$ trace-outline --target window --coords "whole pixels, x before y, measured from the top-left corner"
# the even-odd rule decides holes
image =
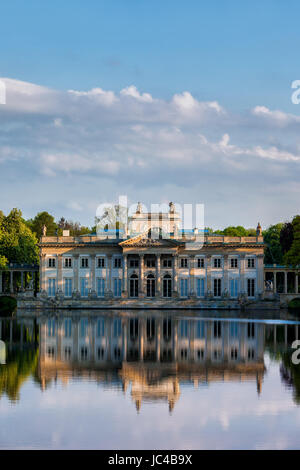
[[[167,275],[163,278],[163,297],[168,297],[168,298],[172,297],[172,281],[171,276]]]
[[[56,321],[53,319],[49,320],[48,321],[48,332],[47,330],[48,337],[54,337],[56,333]]]
[[[81,258],[81,268],[88,268],[89,266],[89,259],[87,258]]]
[[[97,356],[98,360],[103,360],[105,357],[105,352],[104,348],[99,348],[101,347],[97,348]]]
[[[172,266],[172,261],[171,257],[170,259],[166,258],[168,259],[163,259],[163,267],[166,268],[171,268]]]
[[[105,266],[105,258],[98,258],[97,267],[100,268],[104,268]]]
[[[56,265],[56,259],[54,258],[49,258],[48,261],[48,267],[50,268],[54,268]]]
[[[238,349],[236,348],[231,348],[231,360],[237,360],[238,358]]]
[[[129,324],[129,332],[131,341],[135,341],[138,337],[139,333],[139,320],[136,318],[131,318]]]
[[[65,360],[70,360],[71,358],[71,356],[72,352],[71,347],[67,346],[69,347],[65,347],[64,352],[64,356]]]
[[[80,359],[83,360],[83,361],[88,359],[88,349],[85,345],[84,347],[81,347],[80,352]]]
[[[214,338],[221,338],[221,321],[214,321],[213,324],[213,334]]]
[[[221,279],[214,279],[214,297],[221,297]]]
[[[248,258],[248,268],[255,268],[255,259],[253,258]]]
[[[204,268],[204,258],[198,258],[197,260],[197,264],[198,268]]]
[[[116,338],[120,337],[122,332],[122,327],[121,318],[117,318],[113,320],[113,337]]]
[[[197,321],[196,326],[196,330],[195,335],[197,339],[201,339],[205,338],[205,323],[202,321]]]
[[[248,349],[248,360],[254,360],[255,356],[255,350],[253,349]]]
[[[221,268],[221,258],[214,258],[214,268]]]
[[[180,267],[182,268],[186,268],[188,265],[188,259],[186,258],[181,258],[180,261]]]
[[[205,282],[204,278],[198,278],[196,282],[197,293],[197,297],[204,297],[205,293]]]
[[[68,318],[64,320],[64,334],[65,338],[71,338],[72,334],[72,319]]]
[[[56,290],[56,279],[48,279],[48,296],[52,297],[55,296]]]
[[[121,279],[114,279],[114,297],[121,297]]]
[[[86,318],[82,318],[80,322],[80,336],[81,338],[85,338],[87,334],[88,326],[88,319]]]
[[[248,290],[247,288],[248,293],[248,297],[254,297],[255,295],[255,279],[249,279],[247,280],[247,284]]]
[[[238,279],[230,279],[230,296],[233,297],[237,297],[238,295]]]
[[[105,333],[105,322],[104,318],[98,318],[97,323],[97,328],[96,333],[98,338],[100,337],[104,337]]]
[[[140,267],[139,266],[139,259],[130,259],[129,262],[129,267],[134,268]]]
[[[230,337],[233,338],[238,338],[239,334],[239,323],[237,322],[230,322],[229,331]]]
[[[168,318],[163,320],[163,337],[165,341],[169,341],[171,339],[172,331],[172,322],[170,318]]]
[[[65,297],[71,297],[72,295],[72,279],[70,278],[65,278],[64,281],[64,289]]]
[[[147,340],[152,340],[155,336],[155,318],[147,318],[146,329]]]
[[[230,261],[230,267],[233,268],[237,268],[238,266],[238,259],[236,258],[231,258]]]
[[[180,293],[181,297],[187,297],[188,295],[188,279],[180,279]]]
[[[97,296],[100,297],[104,297],[105,291],[105,279],[103,278],[97,278],[96,284],[97,288]]]
[[[81,284],[80,282],[81,290],[81,296],[84,297],[88,297],[88,279],[86,278],[81,278]]]
[[[129,284],[129,293],[130,297],[138,297],[138,278],[135,274],[131,276]]]
[[[147,278],[147,297],[155,297],[155,279],[153,275],[151,273]]]
[[[71,268],[72,266],[72,258],[64,258],[64,267],[67,268]]]
[[[155,258],[148,258],[145,263],[146,265],[146,267],[150,268],[154,268],[156,266],[156,262]]]
[[[248,323],[247,328],[247,337],[250,338],[255,338],[255,324],[253,323]]]
[[[122,266],[122,261],[120,257],[116,258],[114,260],[114,268],[121,268]]]

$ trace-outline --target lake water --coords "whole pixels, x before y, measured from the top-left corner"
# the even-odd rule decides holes
[[[291,345],[300,335],[300,323],[297,317],[285,312],[257,312],[255,316],[230,312],[128,311],[76,312],[46,314],[38,318],[0,319],[0,449],[266,449],[300,449],[300,365],[293,364]]]

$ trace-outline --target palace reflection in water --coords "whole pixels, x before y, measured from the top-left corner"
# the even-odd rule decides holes
[[[0,321],[0,337],[5,338],[9,350],[13,351],[19,336],[19,345],[23,346],[28,338],[35,344],[39,343],[39,353],[30,356],[36,365],[34,375],[44,391],[52,381],[59,380],[66,384],[70,380],[76,379],[91,380],[112,388],[117,388],[126,391],[129,385],[132,398],[138,411],[144,402],[160,400],[168,403],[170,412],[180,397],[181,384],[197,386],[217,381],[253,382],[260,394],[266,369],[264,361],[266,342],[274,349],[287,347],[287,343],[298,337],[298,325],[272,325],[249,320],[221,320],[160,313],[137,315],[126,313],[106,313],[102,316],[43,317],[38,320]],[[290,377],[282,363],[282,377]]]

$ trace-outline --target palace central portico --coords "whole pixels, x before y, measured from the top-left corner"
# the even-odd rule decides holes
[[[260,299],[264,290],[264,267],[263,262],[264,246],[261,228],[258,224],[256,237],[229,237],[202,233],[197,229],[183,232],[180,227],[180,218],[171,202],[169,213],[159,214],[143,213],[140,204],[132,218],[134,229],[134,236],[129,234],[121,240],[117,235],[113,238],[105,232],[77,237],[71,237],[67,231],[61,236],[46,236],[46,227],[40,241],[40,292],[36,300],[45,305],[66,308],[87,308],[115,307],[159,307],[182,308],[186,306],[198,308],[240,308],[240,304],[246,301],[254,303]],[[170,228],[168,233],[164,230],[166,226]]]

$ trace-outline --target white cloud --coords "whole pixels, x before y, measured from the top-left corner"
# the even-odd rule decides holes
[[[188,202],[206,202],[210,215],[222,212],[223,224],[235,223],[225,219],[229,208],[234,208],[238,223],[242,224],[246,211],[236,205],[243,201],[247,206],[248,213],[260,211],[259,218],[263,220],[264,212],[268,223],[273,216],[271,208],[276,200],[277,213],[273,217],[283,218],[288,203],[290,211],[296,211],[300,156],[299,117],[279,111],[273,111],[264,106],[257,106],[246,113],[234,115],[215,101],[199,101],[188,91],[175,94],[169,101],[155,98],[148,93],[142,93],[133,85],[116,92],[96,87],[88,91],[69,90],[64,92],[5,78],[7,92],[7,104],[1,107],[0,122],[0,142],[1,188],[8,204],[21,207],[25,204],[32,206],[32,194],[39,188],[40,200],[57,208],[66,206],[65,200],[77,200],[79,190],[86,206],[93,207],[92,200],[101,197],[109,200],[121,193],[129,194],[134,200],[146,198],[152,202],[179,198]],[[241,200],[240,193],[251,195],[252,210],[245,197]],[[275,193],[277,185],[284,185],[285,191],[279,195]],[[32,192],[26,189],[29,179]],[[245,224],[257,223],[256,219]],[[69,206],[71,211],[79,208]]]

